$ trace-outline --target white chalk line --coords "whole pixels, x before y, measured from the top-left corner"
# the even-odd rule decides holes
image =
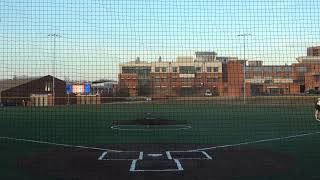
[[[209,154],[204,151],[201,151],[203,155],[204,154],[207,158],[207,159],[212,160],[213,159]]]
[[[139,155],[139,160],[143,160],[143,152],[140,152]]]
[[[43,141],[33,140],[29,139],[17,138],[1,136],[0,139],[4,139],[8,140],[17,141],[33,143],[39,144],[43,144],[55,146],[58,146],[72,148],[86,149],[95,150],[103,151],[118,152],[124,152],[122,151],[116,150],[103,148],[88,146],[76,145],[72,145],[68,144],[58,143]],[[130,151],[125,151],[128,152]]]
[[[204,151],[166,151],[168,158],[169,159],[168,153],[169,154],[171,159],[189,160],[211,160],[213,159],[209,154]],[[176,157],[176,155],[170,153],[170,152],[177,153],[198,153],[203,156],[205,157],[179,157],[181,158]]]
[[[205,148],[201,148],[193,150],[188,150],[191,151],[202,151],[216,149],[231,147],[235,147],[238,146],[254,144],[266,142],[278,141],[281,140],[292,139],[302,137],[309,136],[313,135],[320,134],[320,131],[316,131],[318,132],[307,133],[295,135],[293,135],[282,137],[266,139],[253,141],[244,142],[235,144],[231,144],[216,146],[209,147]],[[172,152],[174,152],[173,150]]]
[[[172,131],[185,130],[193,128],[189,125],[164,125],[156,127],[155,125],[150,126],[145,128],[124,128],[120,126],[135,127],[142,126],[140,125],[116,125],[109,127],[114,130],[125,131]],[[172,128],[161,128],[165,126],[170,127]],[[150,128],[151,127],[153,128]]]
[[[167,158],[170,160],[172,160],[172,155],[171,157],[170,151],[166,151]]]
[[[107,151],[105,151],[105,153],[104,151],[98,159],[99,160],[104,160],[104,158],[107,154]]]
[[[130,167],[129,171],[133,172],[136,171],[136,166],[137,160],[133,160]]]
[[[320,130],[316,132],[306,133],[281,137],[253,141],[241,142],[243,143],[230,144],[215,146],[190,150],[184,150],[184,152],[204,151],[207,150],[218,149],[223,148],[240,146],[245,145],[255,144],[259,143],[276,141],[290,139],[298,138],[308,136],[319,134],[320,134]],[[55,146],[67,147],[72,148],[86,149],[103,151],[118,152],[142,152],[140,151],[125,151],[110,149],[95,147],[90,146],[74,145],[58,143],[43,141],[33,140],[29,139],[17,138],[3,136],[1,137],[0,135],[0,139],[4,139],[8,140],[17,141],[27,142],[31,143],[44,144]],[[173,150],[169,152],[182,152],[181,150],[177,151]]]
[[[175,162],[179,171],[183,171],[184,170],[179,160],[178,159],[174,159]]]

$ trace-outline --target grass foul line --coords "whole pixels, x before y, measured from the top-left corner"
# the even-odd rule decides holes
[[[117,152],[122,152],[122,151],[110,149],[101,148],[97,147],[86,146],[78,145],[73,145],[67,144],[57,143],[42,141],[26,139],[19,138],[5,137],[0,137],[0,139],[3,139],[17,141],[27,142],[31,143],[44,144],[56,146],[66,147],[73,148],[87,149],[94,150],[104,151]]]
[[[282,137],[266,139],[253,141],[244,142],[240,143],[232,144],[223,145],[210,147],[197,149],[193,150],[189,150],[192,151],[202,151],[216,149],[230,147],[240,146],[244,145],[255,144],[259,143],[275,141],[282,140],[297,138],[302,137],[313,135],[320,134],[320,131],[316,131],[318,132],[307,133],[295,135],[293,135]]]

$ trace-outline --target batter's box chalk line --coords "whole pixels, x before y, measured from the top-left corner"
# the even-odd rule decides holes
[[[165,151],[165,154],[159,153],[144,153],[143,151],[137,152],[112,152],[104,151],[98,158],[98,160],[115,161],[131,161],[129,172],[158,172],[179,171],[183,171],[184,169],[180,161],[185,159],[190,160],[211,160],[214,158],[204,151]],[[159,159],[159,157],[164,157],[164,159]],[[148,158],[146,160],[144,156]]]

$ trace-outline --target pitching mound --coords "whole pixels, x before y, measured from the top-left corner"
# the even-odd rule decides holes
[[[186,122],[178,121],[166,119],[158,118],[141,118],[143,119],[127,120],[115,121],[114,120],[113,125],[147,125],[151,126],[154,125],[185,125],[188,123]]]
[[[247,147],[229,148],[201,151],[183,151],[187,147],[196,147],[197,145],[157,144],[141,144],[137,147],[134,145],[119,145],[107,146],[110,148],[117,148],[131,150],[129,151],[116,152],[112,151],[99,151],[76,149],[53,150],[49,152],[38,153],[20,160],[19,166],[35,176],[51,176],[60,179],[69,180],[73,179],[82,180],[99,180],[103,179],[114,180],[127,179],[125,180],[158,179],[178,180],[181,179],[194,179],[205,180],[220,179],[224,180],[231,179],[244,179],[252,177],[269,177],[276,174],[285,173],[294,166],[294,161],[290,156],[266,150],[253,149]]]

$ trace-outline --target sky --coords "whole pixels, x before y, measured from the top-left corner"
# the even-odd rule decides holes
[[[244,58],[244,42],[242,38],[236,35],[247,33],[253,34],[246,39],[246,60],[263,60],[265,64],[290,64],[296,62],[297,57],[306,55],[306,47],[320,45],[320,0],[284,0],[280,1],[270,0],[233,0],[229,1],[201,0],[64,0],[0,0],[0,79],[9,78],[15,75],[38,76],[53,74],[61,79],[80,80],[116,79],[119,72],[119,64],[134,60],[137,56],[146,61],[156,61],[160,55],[164,61],[172,61],[178,56],[193,55],[195,51],[215,51],[220,56],[230,56]],[[56,47],[53,37],[47,37],[51,32],[61,35],[56,39]]]

